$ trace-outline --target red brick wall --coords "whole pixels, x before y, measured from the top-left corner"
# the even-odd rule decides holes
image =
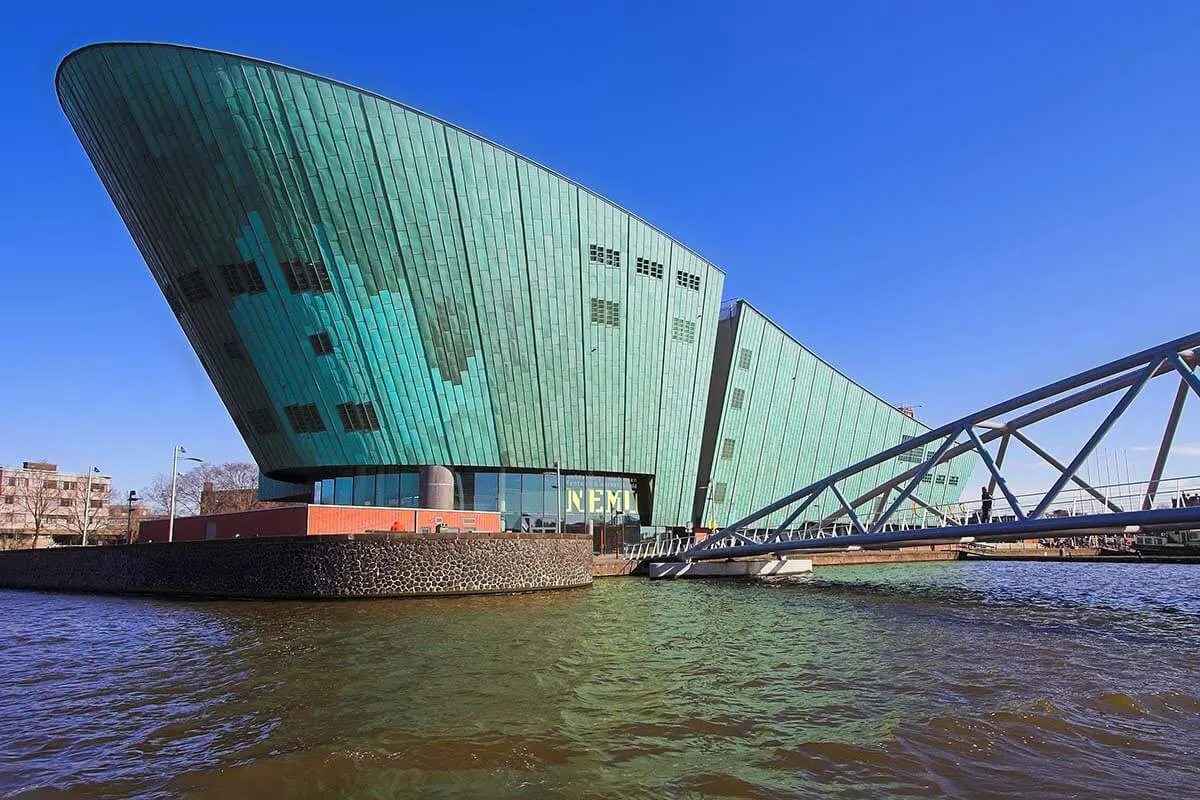
[[[193,541],[207,539],[209,530],[218,539],[358,533],[369,531],[390,531],[398,521],[397,530],[407,532],[434,532],[439,521],[451,530],[472,530],[483,533],[495,533],[501,531],[501,516],[496,512],[378,508],[312,505],[293,505],[250,511],[175,518],[174,541]],[[138,529],[137,542],[163,542],[167,540],[168,523],[166,519],[142,521]]]
[[[205,539],[209,524],[213,526],[214,538],[224,539],[266,536],[294,536],[306,534],[308,525],[306,506],[296,505],[251,511],[176,518],[174,528],[174,541],[193,541]],[[142,521],[139,526],[137,538],[138,542],[163,542],[167,541],[168,519]]]
[[[368,530],[381,531],[392,531],[394,523],[399,523],[397,530],[408,532],[434,532],[439,521],[450,529],[465,530],[471,529],[477,532],[495,533],[501,531],[501,518],[499,513],[466,511],[416,509],[362,508],[341,506],[309,505],[308,532],[313,535],[363,532]]]

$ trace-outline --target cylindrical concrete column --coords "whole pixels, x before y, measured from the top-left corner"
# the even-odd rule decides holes
[[[454,473],[446,466],[426,466],[421,468],[420,477],[420,504],[422,508],[443,509],[453,509],[454,495]]]

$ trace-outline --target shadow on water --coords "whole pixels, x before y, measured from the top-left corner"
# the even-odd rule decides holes
[[[185,601],[0,592],[6,613],[0,620],[0,795],[39,797],[746,797],[1186,797],[1200,774],[1200,700],[1193,644],[1200,614],[1196,567],[1010,563],[833,568],[796,581],[762,583],[603,581],[588,590],[528,595],[337,603]]]

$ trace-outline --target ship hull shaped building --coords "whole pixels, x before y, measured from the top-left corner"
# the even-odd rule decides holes
[[[439,501],[460,508],[503,511],[510,527],[591,521],[627,539],[646,526],[678,527],[770,498],[766,482],[741,483],[749,464],[720,458],[716,437],[751,443],[743,421],[712,418],[732,411],[713,394],[723,271],[631,213],[529,159],[412,108],[332,80],[249,58],[170,45],[104,44],[86,47],[66,57],[56,78],[60,102],[142,254],[264,475],[264,494],[356,505],[408,506],[427,498],[421,475],[437,467],[453,487]],[[848,449],[839,432],[787,440],[821,451],[815,463],[836,466],[905,427],[925,430],[882,402]],[[705,509],[697,488],[720,481],[729,497]],[[832,391],[863,392],[848,381]]]

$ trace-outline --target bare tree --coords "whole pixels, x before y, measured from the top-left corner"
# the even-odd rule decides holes
[[[33,478],[29,487],[17,496],[17,504],[25,514],[27,519],[31,521],[31,527],[35,537],[41,534],[45,528],[52,520],[52,509],[57,509],[60,504],[60,499],[57,493],[49,486],[45,480]]]
[[[205,484],[210,482],[214,491],[226,493],[220,503],[221,511],[233,511],[246,510],[257,506],[258,466],[247,462],[230,462],[221,464],[204,464],[177,475],[176,486],[176,516],[186,516],[200,513],[201,501]],[[155,477],[142,493],[145,500],[165,514],[170,507],[171,475],[161,474]]]
[[[86,476],[83,480],[79,481],[72,490],[63,490],[60,496],[60,503],[66,504],[66,528],[69,533],[83,536],[85,532],[89,540],[98,532],[103,531],[109,524],[109,516],[108,507],[112,497],[111,486],[94,482],[92,490],[88,492],[87,483],[91,476]]]
[[[197,475],[199,468],[177,474],[175,498],[176,515],[181,516],[195,515],[199,512],[200,500],[204,482]],[[141,493],[144,500],[148,502],[159,512],[165,515],[170,508],[171,478],[169,474],[157,474]]]

